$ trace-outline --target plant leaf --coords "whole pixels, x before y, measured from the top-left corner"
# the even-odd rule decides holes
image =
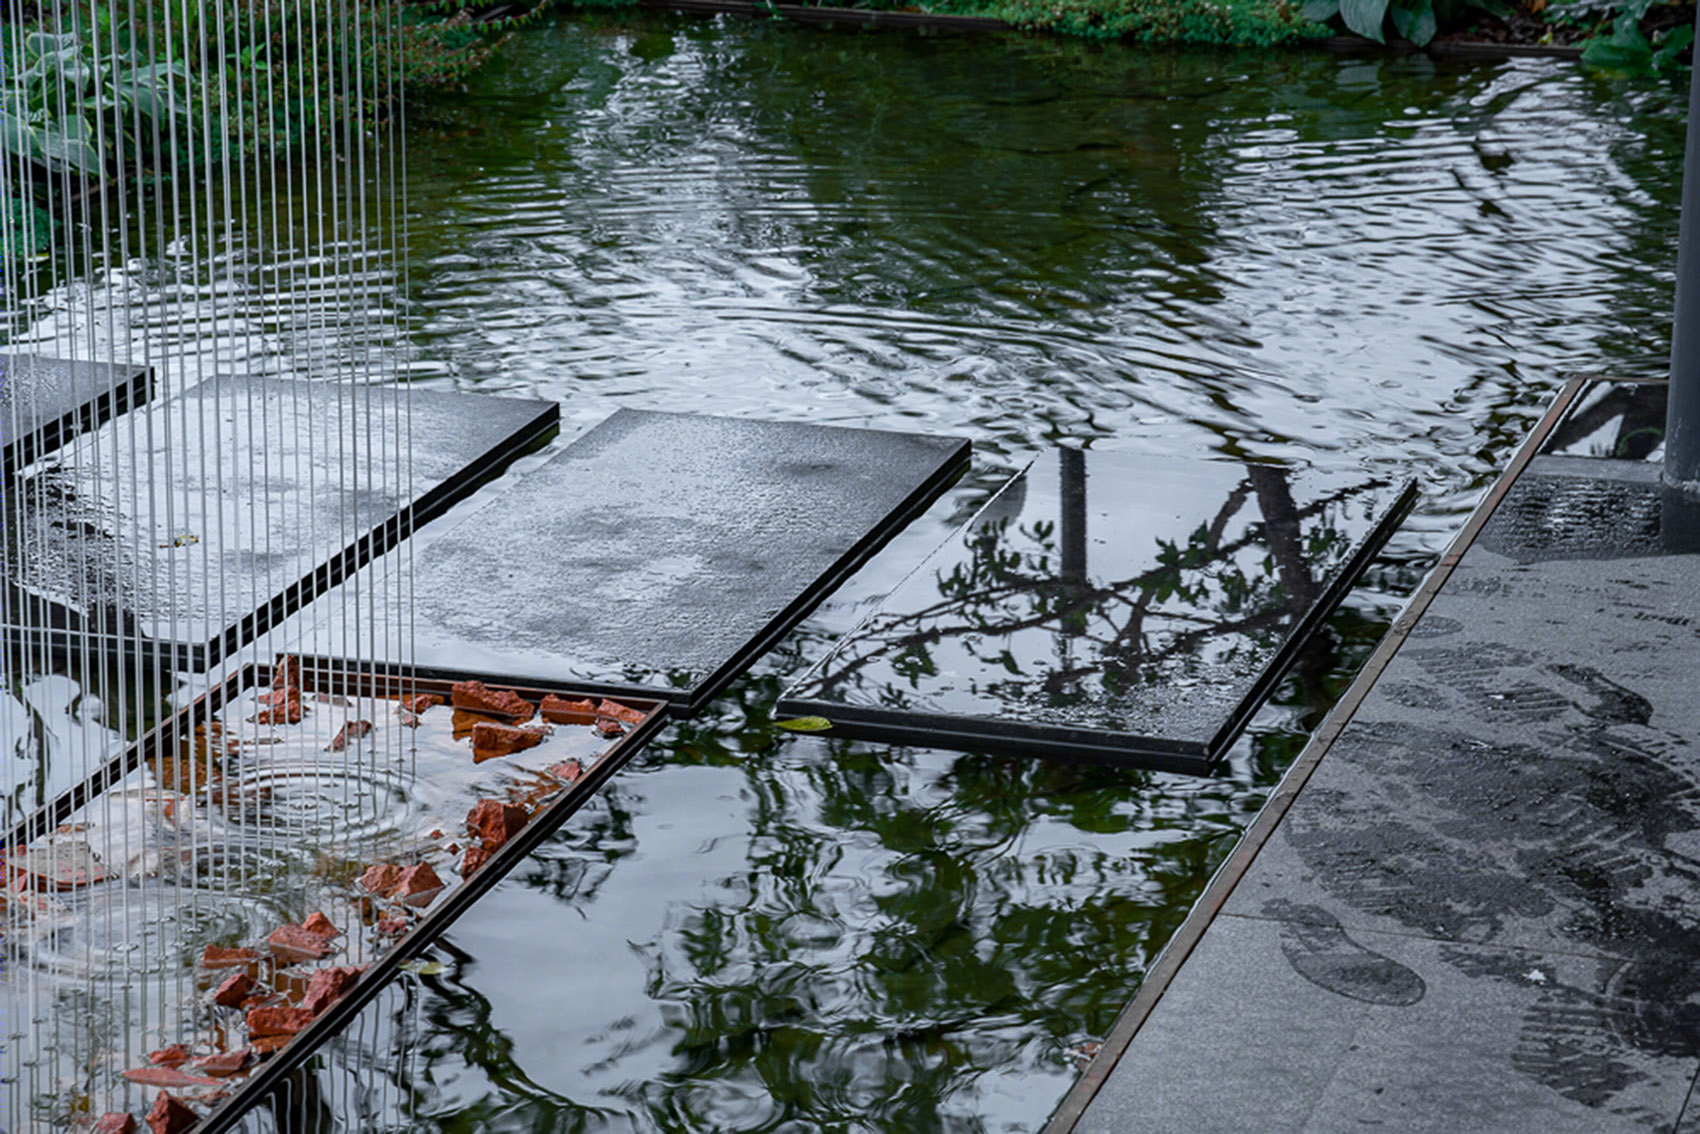
[[[1302,19],[1315,23],[1325,23],[1339,13],[1340,8],[1339,0],[1305,0],[1301,10]]]
[[[1420,47],[1427,45],[1437,32],[1437,20],[1432,0],[1404,0],[1391,5],[1390,12],[1395,28],[1401,36]]]
[[[800,732],[819,732],[829,730],[833,724],[826,718],[818,716],[805,716],[788,720],[774,722],[780,728]]]
[[[1341,0],[1340,13],[1347,27],[1355,33],[1380,43],[1386,43],[1382,27],[1389,0]]]

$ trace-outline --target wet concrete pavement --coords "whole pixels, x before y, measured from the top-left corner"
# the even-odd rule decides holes
[[[1700,1103],[1690,1103],[1700,1069],[1700,561],[1657,483],[1657,465],[1562,450],[1563,422],[1552,414],[1272,800],[1054,1120],[1052,1130],[1109,1131],[1700,1131]],[[1577,386],[1570,420],[1586,408],[1587,388]]]

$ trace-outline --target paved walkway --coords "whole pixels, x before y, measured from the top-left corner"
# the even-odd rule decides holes
[[[1625,1131],[1700,1131],[1700,939],[1700,557],[1670,539],[1674,513],[1658,487],[1656,464],[1534,453],[1528,448],[1398,626],[1409,635],[1390,641],[1294,769],[1052,1124],[1082,1134],[1131,1131]],[[1571,419],[1599,392],[1582,386]]]

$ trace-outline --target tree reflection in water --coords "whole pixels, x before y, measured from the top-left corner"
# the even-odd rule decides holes
[[[947,543],[780,703],[783,711],[820,714],[868,736],[969,748],[992,746],[1044,755],[1066,750],[1203,772],[1243,722],[1400,513],[1403,496],[1384,483],[1354,474],[1291,473],[1278,465],[1165,459],[1064,448],[1040,461],[1005,487],[960,539]],[[1088,504],[1088,463],[1097,486]]]

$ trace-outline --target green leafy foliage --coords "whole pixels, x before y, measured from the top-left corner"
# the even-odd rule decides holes
[[[1302,12],[1305,19],[1319,25],[1331,25],[1337,20],[1346,30],[1379,43],[1386,43],[1388,30],[1418,46],[1425,46],[1440,32],[1470,21],[1480,12],[1507,19],[1513,12],[1503,0],[1306,0]]]
[[[1596,33],[1584,42],[1583,63],[1595,70],[1618,77],[1638,77],[1674,73],[1682,69],[1681,57],[1694,43],[1694,26],[1692,14],[1654,0],[1629,0],[1621,4],[1611,0],[1562,0],[1552,6],[1555,19],[1578,25],[1592,24]]]
[[[1296,6],[1283,0],[1007,0],[977,10],[973,13],[999,17],[1019,27],[1059,32],[1098,39],[1126,39],[1145,43],[1268,46],[1324,35],[1306,22]],[[967,10],[935,6],[934,10]]]

